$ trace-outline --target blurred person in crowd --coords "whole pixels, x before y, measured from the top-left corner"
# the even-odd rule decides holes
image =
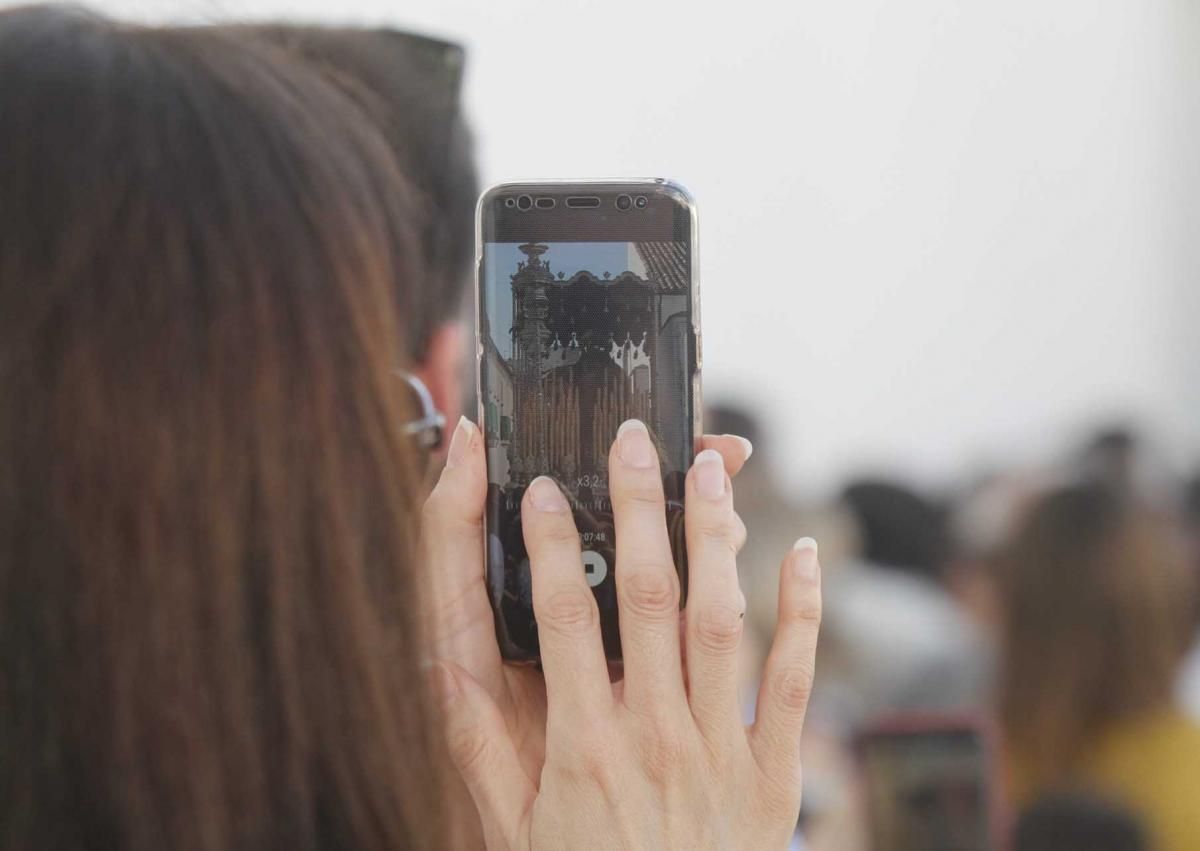
[[[1133,429],[1123,425],[1110,425],[1096,431],[1081,447],[1076,464],[1083,477],[1118,492],[1131,493],[1136,489],[1139,476],[1139,460],[1142,453],[1139,439]]]
[[[1183,714],[1173,701],[1173,689],[1188,630],[1193,579],[1185,565],[1179,530],[1172,517],[1148,509],[1107,485],[1093,483],[1067,487],[1049,493],[1029,507],[997,565],[1001,653],[998,701],[1014,802],[1023,807],[1050,789],[1078,788],[1113,798],[1142,819],[1155,846],[1165,851],[1200,848],[1200,728]]]
[[[1042,477],[1032,473],[1004,472],[982,476],[955,500],[949,522],[950,555],[944,574],[944,581],[950,592],[980,629],[992,649],[999,621],[994,580],[995,562],[1010,539],[1022,510],[1046,488]]]
[[[1020,814],[1014,827],[1011,846],[1013,851],[1128,851],[1155,851],[1141,823],[1132,813],[1111,802],[1086,795],[1059,793],[1041,797]]]
[[[420,622],[427,596],[415,557],[417,481],[429,441],[409,441],[407,423],[428,426],[428,411],[413,407],[395,371],[413,362],[404,327],[417,310],[394,282],[423,274],[412,195],[377,128],[329,81],[262,44],[208,32],[123,26],[78,11],[36,7],[0,13],[0,232],[0,656],[0,848],[447,848],[445,789],[430,740],[437,727],[417,663],[432,650]],[[441,665],[435,678],[456,761],[490,822],[492,847],[580,847],[599,821],[636,844],[677,848],[714,829],[748,847],[779,847],[790,833],[799,800],[798,739],[809,688],[820,603],[815,547],[793,548],[782,570],[781,617],[754,728],[710,751],[698,726],[638,725],[631,714],[609,719],[603,749],[584,752],[565,724],[543,730],[546,765],[539,790],[515,782],[526,762],[504,714],[466,667]],[[639,688],[658,687],[677,717],[740,730],[733,692],[737,672],[716,644],[734,634],[689,617],[690,652],[681,655],[674,605],[626,646],[625,701]],[[733,519],[728,479],[741,463],[702,452],[690,486],[722,497],[689,503],[695,543],[690,604],[733,612],[736,602],[711,598],[731,588]],[[548,712],[580,716],[603,708],[571,691],[609,687],[607,677],[569,611],[550,606],[546,634]],[[594,768],[629,789],[649,778],[667,803],[647,821],[581,782]],[[463,420],[456,431],[445,479],[474,482],[478,515],[485,486],[478,432]],[[446,518],[434,524],[435,566],[451,571],[479,522]],[[555,579],[548,545],[575,537],[561,528],[531,535],[536,586]],[[667,553],[666,532],[643,524],[626,546]],[[425,517],[473,509],[469,501],[442,496]],[[665,647],[662,629],[677,642],[666,654],[641,659],[641,650]],[[591,599],[580,574],[567,570],[578,600]],[[653,565],[664,578],[675,576],[668,557]],[[686,656],[691,690],[683,689],[681,656]],[[567,783],[568,765],[587,765]]]
[[[864,479],[851,482],[842,491],[841,500],[856,521],[859,540],[859,558],[882,569],[890,569],[921,577],[935,583],[940,582],[948,551],[948,533],[945,510],[931,500],[902,484],[884,479]]]
[[[1147,504],[1176,510],[1179,484],[1178,471],[1162,454],[1158,446],[1134,426],[1118,421],[1098,426],[1066,460],[1062,473],[1068,480],[1094,483]]]
[[[1185,518],[1191,539],[1200,539],[1200,472],[1196,472],[1185,485],[1183,501]]]
[[[831,574],[826,597],[826,649],[818,707],[831,700],[847,727],[856,726],[883,712],[971,709],[979,705],[988,670],[986,650],[977,629],[941,583],[948,552],[948,535],[945,510],[912,489],[894,481],[869,479],[853,482],[844,489],[841,501],[858,534],[857,557],[848,566]]]
[[[822,675],[814,690],[809,737],[805,743],[806,769],[813,768],[813,794],[806,821],[806,835],[815,851],[859,851],[867,841],[857,770],[849,746],[860,729],[882,716],[907,712],[958,712],[979,707],[990,671],[989,656],[979,631],[941,582],[948,549],[945,510],[905,485],[886,479],[864,479],[848,484],[832,513],[848,527],[846,554],[840,561],[826,557],[823,636],[819,667]]]

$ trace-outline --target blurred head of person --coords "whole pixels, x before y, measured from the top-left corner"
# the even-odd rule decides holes
[[[1200,538],[1200,472],[1198,472],[1185,483],[1183,500],[1185,517],[1190,533]]]
[[[1076,849],[1091,851],[1151,851],[1151,845],[1144,828],[1135,816],[1118,805],[1086,795],[1070,793],[1056,793],[1039,799],[1021,812],[1014,827],[1011,846],[1014,851],[1066,851]]]
[[[1169,706],[1176,672],[1186,643],[1190,584],[1177,524],[1167,515],[1145,509],[1117,490],[1098,484],[1084,484],[1052,491],[1030,505],[996,564],[1000,619],[1000,714],[1008,747],[1032,789],[1072,782],[1091,745],[1116,722]]]
[[[853,482],[844,489],[840,499],[854,519],[859,531],[861,557],[875,566],[891,568],[933,580],[939,580],[949,549],[946,513],[940,506],[903,484],[881,479],[862,479]]]
[[[1025,471],[1000,474],[983,475],[956,498],[948,522],[950,554],[944,573],[948,590],[989,639],[994,637],[998,622],[994,569],[995,561],[1008,544],[1026,506],[1046,492],[1047,484],[1041,476]]]
[[[479,189],[471,136],[459,103],[465,52],[458,45],[397,30],[262,24],[221,28],[283,48],[345,95],[380,132],[401,171],[409,179],[420,214],[417,246],[423,262],[423,275],[395,281],[410,308],[403,320],[407,349],[415,372],[428,387],[435,406],[453,424],[463,405],[467,333],[462,320],[474,255],[474,211]]]
[[[1200,471],[1184,482],[1181,502],[1186,535],[1186,543],[1190,562],[1195,580],[1193,588],[1193,621],[1200,629]]]
[[[1141,446],[1137,434],[1132,428],[1124,425],[1113,424],[1099,429],[1084,443],[1079,452],[1078,465],[1083,476],[1118,491],[1130,491],[1134,489]]]
[[[411,361],[402,321],[414,309],[401,282],[424,275],[409,191],[381,134],[339,90],[274,49],[210,31],[139,28],[52,6],[0,12],[0,640],[0,848],[393,849],[440,847],[439,781],[430,741],[431,713],[420,675],[420,595],[412,553],[420,459],[400,426],[414,417],[395,369]]]
[[[738,435],[748,439],[758,450],[765,439],[760,418],[751,405],[728,401],[707,406],[705,413],[705,425],[712,433]]]

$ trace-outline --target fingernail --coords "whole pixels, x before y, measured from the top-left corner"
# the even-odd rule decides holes
[[[798,578],[811,581],[816,579],[819,567],[818,556],[818,544],[812,537],[802,537],[794,544],[793,549],[798,553],[794,563],[794,572]]]
[[[562,512],[568,509],[565,498],[554,479],[544,476],[540,476],[529,485],[529,495],[531,504],[539,511],[552,512]]]
[[[697,455],[694,463],[696,492],[702,497],[711,500],[721,499],[725,492],[725,473],[723,460],[719,453],[711,449],[705,449]]]
[[[747,460],[753,455],[753,443],[748,439],[738,435],[726,435],[724,436],[738,441],[743,446],[745,454],[745,459]]]
[[[455,700],[460,693],[460,689],[456,677],[445,664],[435,662],[430,664],[428,668],[428,676],[435,696],[441,706],[446,707]]]
[[[649,468],[654,466],[657,456],[646,427],[640,420],[626,420],[617,431],[618,455],[624,464],[636,468]]]
[[[447,456],[446,466],[451,468],[459,466],[467,461],[474,437],[479,432],[475,424],[465,417],[461,415],[452,437]]]

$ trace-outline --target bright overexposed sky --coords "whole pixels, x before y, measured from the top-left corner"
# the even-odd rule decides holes
[[[754,402],[769,416],[781,474],[794,490],[821,491],[849,472],[892,468],[941,483],[992,462],[1037,462],[1065,446],[1098,417],[1121,416],[1142,423],[1174,463],[1200,463],[1200,42],[1200,6],[1191,0],[846,0],[716,3],[639,0],[393,0],[193,2],[105,0],[97,8],[119,15],[157,21],[269,17],[407,27],[463,41],[470,51],[465,102],[474,125],[484,178],[667,176],[689,187],[700,206],[706,394]]]

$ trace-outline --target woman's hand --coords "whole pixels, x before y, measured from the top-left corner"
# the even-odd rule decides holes
[[[527,776],[535,783],[540,778],[545,754],[546,694],[542,673],[534,668],[503,665],[497,644],[493,615],[488,599],[485,577],[483,520],[487,489],[483,434],[465,417],[460,420],[452,436],[445,468],[424,507],[422,543],[422,561],[426,586],[432,593],[429,625],[432,644],[430,658],[459,665],[486,691],[501,713]],[[750,441],[734,435],[704,435],[701,446],[720,453],[728,476],[736,476],[752,453]],[[477,824],[469,824],[475,810],[465,789],[460,789],[463,816],[458,825],[457,849],[482,848]]]
[[[754,727],[742,726],[736,686],[736,660],[744,610],[734,563],[743,529],[733,510],[731,483],[720,453],[702,451],[688,476],[686,507],[689,590],[682,647],[678,617],[679,588],[667,536],[658,458],[642,423],[623,425],[610,457],[610,485],[617,539],[616,574],[625,679],[611,686],[600,637],[598,609],[582,573],[579,541],[566,500],[551,479],[537,479],[526,492],[522,515],[530,561],[546,692],[544,763],[535,774],[527,750],[530,731],[514,723],[495,678],[507,679],[506,668],[483,666],[484,679],[453,656],[436,668],[444,698],[451,754],[479,810],[489,848],[498,851],[549,849],[784,849],[794,829],[800,801],[799,738],[812,679],[820,606],[816,545],[805,539],[785,558],[781,579],[779,628],[766,664]]]

